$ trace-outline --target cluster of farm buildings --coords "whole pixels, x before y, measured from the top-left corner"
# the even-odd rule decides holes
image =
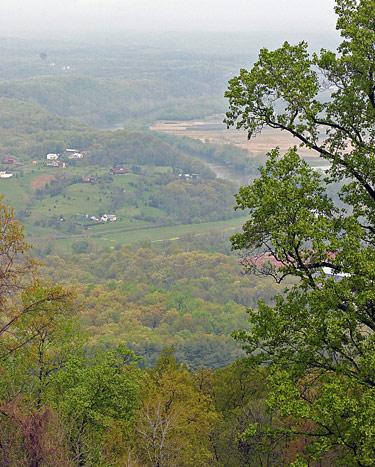
[[[45,158],[46,161],[45,164],[47,167],[58,168],[67,168],[67,163],[61,160],[59,160],[60,154],[54,153],[48,153]],[[83,158],[87,154],[83,151],[82,153],[75,149],[67,148],[65,151],[67,159],[72,160],[78,160]],[[117,165],[109,170],[109,175],[123,175],[129,173],[129,169],[124,167],[120,165]],[[15,156],[10,155],[2,158],[1,163],[8,166],[11,165],[17,166],[18,165],[22,165]],[[100,182],[99,178],[93,175],[82,175],[82,183],[89,183],[94,184]],[[4,170],[0,169],[0,178],[7,179],[13,177],[14,173],[10,172],[8,168]],[[37,161],[33,161],[33,164],[37,164]]]
[[[62,168],[66,168],[67,166],[66,162],[65,162],[58,160],[59,158],[59,154],[51,153],[50,153],[46,155],[46,166],[51,167]],[[77,150],[68,148],[64,151],[67,153],[67,158],[70,160],[74,160],[81,159],[85,156]]]
[[[86,213],[85,218],[90,220],[94,222],[105,222],[103,223],[110,222],[114,222],[117,220],[117,216],[113,214],[104,214],[100,217],[94,216],[89,216],[89,214],[87,214]]]

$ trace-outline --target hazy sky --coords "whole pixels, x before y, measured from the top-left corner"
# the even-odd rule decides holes
[[[332,31],[335,27],[334,0],[129,0],[0,0],[0,36],[11,36],[37,34],[44,37],[49,34],[52,36],[73,33],[124,31],[135,30],[177,30],[224,31],[275,30],[283,31],[292,29],[300,31],[324,33]]]

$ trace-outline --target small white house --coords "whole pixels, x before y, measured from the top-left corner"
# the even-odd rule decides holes
[[[59,156],[58,155],[58,154],[49,153],[48,155],[47,153],[46,159],[49,160],[57,160]]]
[[[117,220],[117,219],[116,215],[109,215],[105,214],[101,217],[101,221],[103,222],[107,222],[108,221],[113,222]]]
[[[11,178],[13,175],[12,173],[8,173],[4,171],[0,171],[0,178],[7,179],[7,178]]]

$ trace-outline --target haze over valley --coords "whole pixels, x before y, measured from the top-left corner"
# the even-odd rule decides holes
[[[92,0],[36,1],[17,0],[0,4],[0,466],[65,467],[205,467],[374,465],[372,429],[364,427],[357,439],[357,420],[372,420],[373,382],[373,221],[374,95],[366,102],[367,58],[360,55],[373,36],[350,48],[366,28],[368,13],[354,16],[359,4],[375,10],[370,0],[260,1]],[[347,38],[336,56],[321,48],[336,50],[342,38],[336,28],[335,5]]]

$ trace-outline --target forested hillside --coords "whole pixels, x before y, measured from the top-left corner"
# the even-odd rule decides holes
[[[262,154],[258,156],[250,157],[247,150],[231,144],[217,144],[207,141],[203,142],[199,140],[190,138],[185,136],[181,137],[163,133],[157,133],[158,136],[180,150],[195,157],[199,157],[209,161],[219,163],[227,167],[232,167],[244,174],[249,174],[256,175],[258,172],[258,168],[265,162],[265,155]]]
[[[209,254],[199,251],[185,251],[172,243],[168,246],[148,248],[137,247],[117,248],[111,251],[82,255],[58,257],[48,256],[44,258],[43,274],[63,284],[80,284],[79,291],[86,304],[81,318],[90,335],[90,346],[101,347],[123,343],[143,357],[142,366],[153,365],[164,347],[174,345],[178,360],[187,364],[190,368],[197,369],[204,366],[212,369],[225,366],[242,354],[239,346],[235,345],[229,334],[236,329],[247,326],[245,308],[255,306],[260,297],[268,301],[280,290],[272,281],[243,274],[238,258],[217,253]]]
[[[162,118],[198,118],[225,111],[225,104],[222,97],[226,82],[235,61],[230,55],[224,56],[220,55],[208,57],[203,54],[137,45],[105,47],[91,47],[86,44],[69,46],[63,42],[51,44],[46,52],[38,50],[39,43],[24,44],[20,41],[10,40],[0,45],[2,53],[0,78],[4,79],[0,86],[0,96],[38,103],[50,112],[66,118],[73,118],[98,127],[109,127],[126,122],[128,126],[136,126],[141,127],[154,120]]]
[[[73,118],[95,126],[108,127],[130,120],[141,120],[150,121],[160,118],[183,118],[202,117],[208,114],[223,112],[225,108],[223,103],[212,95],[212,88],[199,82],[194,82],[194,71],[192,71],[193,80],[188,81],[184,75],[154,77],[152,75],[126,81],[122,79],[107,80],[82,76],[68,76],[35,78],[19,82],[4,83],[0,85],[0,96],[22,100],[27,102],[31,100],[35,101],[51,112],[66,118]],[[170,83],[175,83],[175,89],[171,88]]]

